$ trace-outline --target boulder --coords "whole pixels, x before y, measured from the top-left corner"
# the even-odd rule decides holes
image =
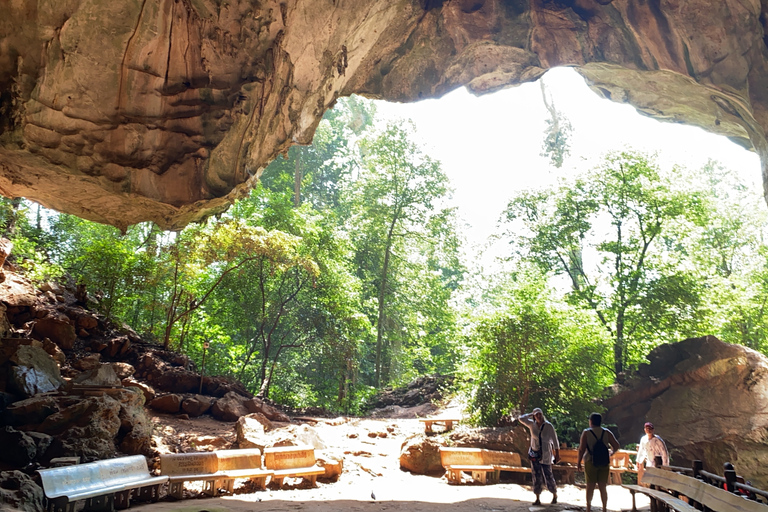
[[[179,412],[181,407],[182,399],[178,394],[167,394],[153,399],[148,406],[157,411],[166,413],[175,414]]]
[[[66,356],[59,346],[52,341],[48,338],[43,339],[43,345],[42,347],[48,354],[52,356],[59,366],[63,366],[66,362]]]
[[[198,392],[200,385],[200,376],[195,373],[178,367],[164,369],[159,375],[156,375],[152,380],[152,384],[155,389],[175,393],[187,393]]]
[[[281,411],[258,398],[253,398],[242,401],[249,413],[260,413],[272,421],[291,423],[291,418]]]
[[[135,368],[131,364],[123,362],[113,362],[111,364],[118,378],[122,380],[131,377],[135,372]]]
[[[138,388],[125,388],[110,396],[119,402],[120,410],[118,415],[120,422],[120,429],[116,440],[121,452],[132,455],[140,455],[151,456],[153,452],[151,444],[152,438],[152,424],[144,406],[145,402],[144,395]]]
[[[59,408],[54,398],[47,395],[37,395],[30,398],[15,402],[9,405],[6,409],[3,418],[8,425],[16,425],[39,424],[52,414],[58,412]]]
[[[440,461],[440,457],[439,448],[446,445],[445,441],[433,436],[428,437],[423,434],[416,434],[406,439],[401,446],[400,457],[400,465],[401,469],[409,471],[412,473],[426,475],[440,475],[445,472]]]
[[[145,402],[147,403],[151,401],[155,398],[156,394],[154,389],[146,383],[138,381],[131,377],[132,378],[124,378],[121,382],[124,387],[131,387],[139,389],[145,397]]]
[[[9,505],[14,510],[18,510],[28,512],[38,512],[44,510],[44,493],[42,488],[36,484],[32,477],[18,470],[0,472],[0,503]]]
[[[18,431],[9,426],[0,428],[0,444],[3,448],[0,452],[0,461],[4,462],[14,467],[18,467],[22,468],[33,461],[37,455],[37,445],[34,439],[23,432]]]
[[[524,426],[518,423],[510,427],[488,428],[469,428],[463,424],[446,434],[453,447],[483,448],[484,449],[508,452],[514,452],[520,454],[523,461],[527,461],[527,452],[530,445],[530,431]]]
[[[272,423],[261,413],[251,413],[243,416],[237,419],[235,427],[236,437],[236,442],[239,448],[258,448],[263,451],[265,445],[265,441],[264,433],[272,429]]]
[[[55,311],[49,311],[47,315],[34,321],[33,333],[40,338],[49,338],[61,348],[65,350],[73,349],[75,341],[77,337],[75,329],[66,315]]]
[[[57,390],[64,384],[58,365],[52,357],[39,346],[27,345],[20,345],[15,352],[9,359],[15,366],[10,368],[10,387],[25,397],[30,397],[39,393],[45,393]]]
[[[214,399],[203,395],[195,395],[183,399],[180,409],[191,417],[197,417],[202,415],[209,411],[213,405]]]
[[[249,411],[245,405],[246,398],[234,392],[229,392],[223,397],[218,399],[213,405],[211,409],[211,413],[213,417],[221,421],[233,422],[242,416],[248,415]]]
[[[72,364],[73,368],[82,371],[89,371],[99,367],[101,364],[101,354],[97,353],[93,353],[76,359]]]
[[[117,448],[115,442],[121,426],[120,412],[121,406],[118,401],[108,396],[81,398],[73,397],[63,400],[60,411],[49,416],[36,430],[53,436],[61,442],[62,455],[79,456],[85,461],[114,457]]]
[[[84,372],[73,379],[74,383],[85,386],[98,386],[115,387],[122,386],[120,379],[117,376],[111,364],[105,363],[98,363],[98,366]]]
[[[606,422],[616,424],[621,444],[640,442],[646,420],[654,423],[656,433],[666,441],[674,465],[689,467],[693,460],[703,460],[705,469],[719,474],[725,461],[733,462],[739,473],[759,487],[768,487],[768,404],[768,357],[743,346],[723,343],[712,335],[659,346],[647,356],[648,364],[641,365],[637,372],[627,375],[621,387],[614,390],[615,395],[604,401]]]

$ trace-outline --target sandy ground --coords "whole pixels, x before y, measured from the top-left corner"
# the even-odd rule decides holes
[[[336,483],[319,482],[315,488],[306,488],[297,479],[282,489],[269,489],[252,492],[247,481],[237,481],[234,495],[221,497],[194,497],[180,501],[164,499],[157,503],[130,507],[136,511],[179,511],[214,512],[231,510],[238,511],[292,511],[309,510],[321,512],[392,511],[446,512],[461,511],[547,511],[586,510],[585,490],[577,485],[562,485],[558,487],[558,505],[549,505],[552,496],[545,490],[542,496],[543,506],[532,507],[534,496],[529,485],[521,485],[503,481],[494,485],[449,485],[445,478],[416,475],[400,469],[399,462],[400,447],[406,438],[423,430],[423,425],[416,419],[351,419],[336,425],[315,424],[317,434],[330,450],[344,457],[343,475]],[[155,417],[156,425],[161,425],[167,439],[187,446],[197,436],[224,435],[231,439],[235,424],[220,423],[209,418],[198,420],[177,420]],[[632,507],[631,494],[620,486],[610,485],[608,509],[612,511],[629,511]],[[648,509],[649,503],[645,497],[637,496],[637,506]],[[592,510],[600,511],[599,494],[595,494]],[[194,491],[194,483],[186,486]]]

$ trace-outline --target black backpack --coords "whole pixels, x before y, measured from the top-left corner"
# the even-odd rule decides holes
[[[600,437],[599,440],[592,429],[589,429],[592,434],[595,438],[596,442],[591,452],[592,456],[592,464],[596,467],[605,467],[610,465],[610,456],[608,448],[603,442],[603,438],[606,430],[604,428]]]

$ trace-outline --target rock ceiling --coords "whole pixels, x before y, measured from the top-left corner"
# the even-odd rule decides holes
[[[575,66],[597,94],[631,105],[657,119],[695,124],[755,150],[768,167],[768,53],[764,39],[765,7],[757,0],[227,0],[0,0],[0,194],[33,199],[51,208],[121,227],[148,219],[172,230],[223,209],[247,191],[268,163],[292,144],[309,142],[322,115],[338,97],[353,94],[404,102],[439,96],[464,85],[478,95],[537,79],[552,66]]]

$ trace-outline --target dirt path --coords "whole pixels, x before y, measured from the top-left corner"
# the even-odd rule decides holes
[[[242,511],[299,511],[308,510],[321,512],[394,511],[442,512],[475,511],[507,511],[554,512],[585,509],[585,490],[577,486],[565,485],[558,488],[559,504],[532,507],[533,495],[529,486],[503,482],[495,485],[449,485],[444,478],[415,475],[399,469],[399,449],[406,438],[424,429],[417,419],[388,418],[384,419],[352,419],[337,425],[317,424],[315,428],[319,437],[330,450],[344,456],[344,468],[341,478],[333,483],[320,482],[313,489],[295,488],[249,492],[241,482],[236,482],[235,495],[216,498],[196,498],[130,507],[136,511],[193,511],[197,512]],[[172,417],[156,417],[156,425],[162,425],[164,443],[187,445],[197,437],[221,435],[231,438],[235,424],[217,422],[209,418],[198,420],[176,420]],[[628,491],[614,485],[609,487],[609,511],[631,511],[632,501]],[[638,507],[648,508],[648,500],[638,496]],[[593,510],[600,511],[598,494],[593,501]],[[545,490],[541,499],[547,504],[552,496]],[[386,431],[386,437],[378,437]]]

